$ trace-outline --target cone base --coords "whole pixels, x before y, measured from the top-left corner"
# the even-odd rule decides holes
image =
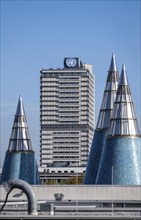
[[[109,184],[128,185],[141,185],[141,138],[139,137],[119,137],[109,138],[108,136],[105,146],[101,163],[98,173],[97,179],[96,182],[98,184]]]
[[[11,179],[21,179],[27,182],[32,185],[36,185],[40,184],[40,179],[37,166],[35,159],[34,153],[33,151],[29,152],[16,152],[12,151],[12,152],[7,151],[6,154],[2,172],[1,182],[5,182]]]

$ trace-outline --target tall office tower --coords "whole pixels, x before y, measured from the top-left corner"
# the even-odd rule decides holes
[[[86,184],[95,184],[97,174],[103,148],[104,148],[106,138],[110,122],[111,114],[112,116],[113,107],[116,95],[119,77],[119,76],[116,63],[115,56],[113,53],[112,56],[107,79],[106,86],[104,92],[101,108],[99,114],[96,130],[95,130],[92,144],[87,165],[84,179],[83,183]]]
[[[101,160],[100,166],[98,171],[97,180],[96,179],[97,184],[108,184],[131,185],[141,185],[141,133],[140,133],[134,108],[130,90],[125,70],[125,66],[123,65],[119,84],[116,99],[114,105],[113,114],[111,120],[107,138]]]
[[[88,155],[92,140],[94,129],[94,77],[92,73],[92,65],[84,64],[81,62],[79,58],[64,58],[64,69],[42,69],[40,72],[40,117],[41,130],[40,137],[40,161],[42,167],[83,167],[83,171],[87,163]]]
[[[36,162],[34,152],[32,148],[30,137],[25,114],[22,98],[20,97],[19,99],[15,117],[13,126],[11,136],[9,143],[8,149],[6,152],[6,154],[3,166],[2,173],[2,182],[5,182],[11,179],[21,179],[29,183],[30,184],[35,185],[40,184],[40,179]]]

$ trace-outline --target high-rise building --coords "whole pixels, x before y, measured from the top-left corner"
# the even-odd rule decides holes
[[[84,64],[81,62],[79,58],[64,58],[64,68],[52,69],[42,69],[40,72],[40,141],[40,163],[41,167],[64,167],[68,168],[77,167],[81,167],[85,169],[92,141],[94,130],[94,117],[95,113],[94,90],[94,84],[95,80],[92,71],[92,65]]]

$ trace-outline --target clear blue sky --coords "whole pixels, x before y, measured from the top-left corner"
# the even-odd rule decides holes
[[[58,1],[36,1],[26,1],[1,0],[1,92],[1,151],[0,158],[2,163],[7,149],[10,136],[19,95],[21,94],[23,98],[29,129],[33,147],[36,153],[37,163],[39,160],[39,108],[40,98],[39,100],[40,72],[41,68],[50,68],[63,67],[63,61],[64,57],[74,56],[80,58],[85,63],[93,64],[93,70],[96,80],[96,120],[100,108],[108,70],[110,63],[112,52],[115,52],[119,73],[123,63],[125,64],[131,89],[136,112],[139,121],[141,120],[140,113],[141,98],[140,81],[141,67],[140,63],[141,59],[141,32],[140,28],[141,24],[141,2],[137,0],[115,1],[88,1],[90,0],[82,1]]]

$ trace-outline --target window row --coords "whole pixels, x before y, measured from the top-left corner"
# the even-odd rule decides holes
[[[62,81],[70,83],[70,82],[74,82],[78,81],[79,83],[79,78],[75,78],[77,77],[73,78],[69,77],[70,78],[65,77],[67,78],[59,78],[59,81]]]
[[[42,110],[53,110],[51,111],[56,110],[59,108],[57,106],[53,106],[49,107],[51,106],[45,106],[47,107],[42,107]]]
[[[45,97],[52,95],[52,96],[57,96],[58,98],[58,93],[54,92],[41,92],[42,97],[43,96],[47,96]],[[56,98],[57,97],[55,97],[55,98]]]
[[[47,103],[43,101],[49,101],[47,100],[54,101],[54,100],[58,101],[58,97],[45,96],[47,97],[42,97],[41,100],[42,104],[46,104]]]
[[[41,78],[42,82],[53,81],[57,81],[58,82],[59,81],[57,77],[42,77],[42,80]]]

